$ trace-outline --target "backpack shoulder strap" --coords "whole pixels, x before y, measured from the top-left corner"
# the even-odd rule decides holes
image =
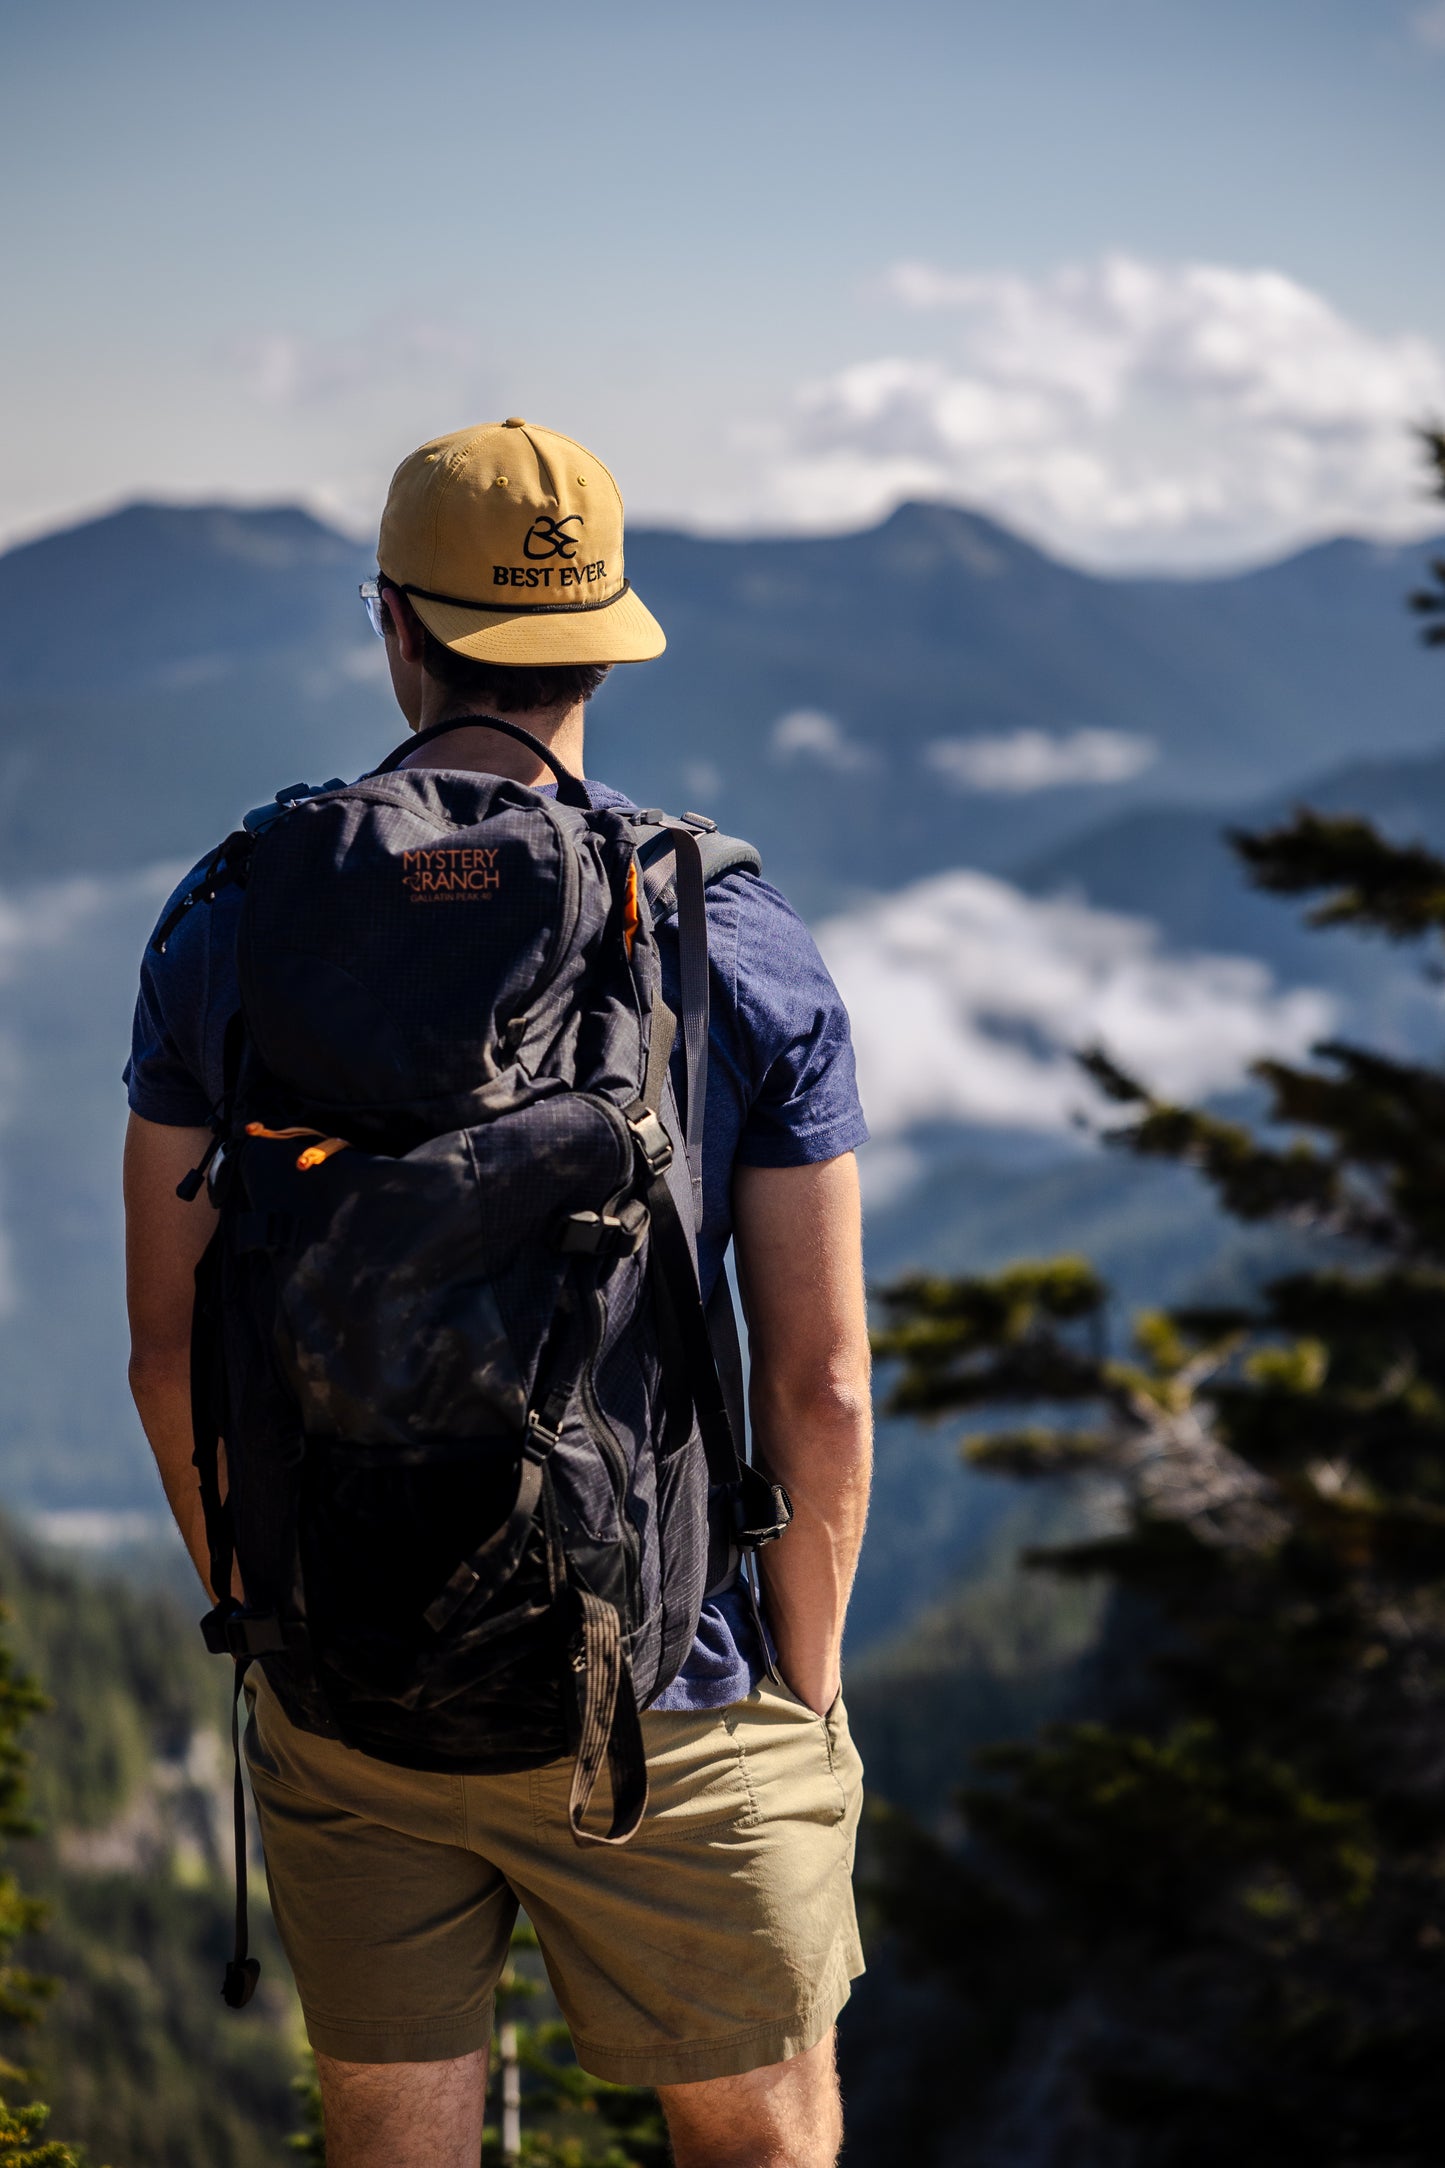
[[[678,906],[673,835],[678,829],[690,831],[695,839],[701,863],[704,888],[736,871],[760,876],[763,862],[756,846],[742,838],[723,833],[706,817],[692,812],[673,817],[657,809],[647,809],[636,817],[639,834],[637,846],[647,897],[655,918],[667,917]]]
[[[710,990],[705,899],[706,888],[731,871],[761,872],[761,858],[755,847],[741,839],[723,835],[711,820],[692,812],[675,817],[655,807],[632,814],[628,822],[643,875],[643,888],[655,920],[677,913],[679,948],[679,1022],[685,1070],[685,1147],[693,1193],[695,1224],[700,1225],[702,1214],[702,1143],[710,1014]]]

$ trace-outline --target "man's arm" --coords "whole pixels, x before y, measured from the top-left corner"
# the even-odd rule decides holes
[[[780,1170],[740,1166],[734,1176],[734,1234],[751,1357],[750,1405],[757,1458],[792,1497],[796,1518],[781,1540],[760,1553],[769,1619],[782,1673],[796,1694],[821,1715],[838,1694],[844,1617],[866,1519],[872,1440],[870,1365],[863,1279],[859,1190],[855,1157],[850,1153],[820,1164]]]
[[[127,1298],[131,1333],[130,1387],[172,1510],[191,1557],[209,1594],[209,1563],[193,1449],[190,1392],[190,1337],[194,1295],[194,1271],[214,1227],[214,1212],[204,1187],[195,1201],[186,1204],[175,1195],[178,1182],[197,1163],[210,1139],[210,1130],[157,1125],[131,1113],[126,1137],[124,1160]]]

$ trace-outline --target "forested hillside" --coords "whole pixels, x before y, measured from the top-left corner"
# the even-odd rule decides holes
[[[34,2034],[8,2041],[4,2052],[33,2072],[35,2089],[52,2106],[50,2129],[116,2168],[276,2168],[299,2115],[292,2090],[302,2036],[289,1979],[269,1926],[263,1884],[253,1898],[253,1932],[264,1963],[261,1989],[242,2023],[223,2007],[218,1987],[232,1932],[229,1735],[223,1737],[229,1667],[205,1655],[194,1621],[202,1602],[78,1572],[0,1522],[0,1596],[12,1615],[5,1631],[21,1670],[39,1680],[50,1704],[28,1727],[30,1799],[40,1833],[10,1848],[24,1890],[45,1905],[46,1924],[22,1946],[24,1962],[57,1983]]]

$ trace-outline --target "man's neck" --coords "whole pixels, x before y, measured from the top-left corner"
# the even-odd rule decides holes
[[[485,711],[437,699],[433,714],[425,702],[416,726],[420,732],[442,723],[458,726],[418,748],[400,764],[405,767],[434,767],[504,776],[533,787],[555,780],[551,770],[521,742],[487,725]],[[515,724],[543,743],[572,774],[582,777],[585,706],[580,700],[567,704],[525,711],[500,718]]]

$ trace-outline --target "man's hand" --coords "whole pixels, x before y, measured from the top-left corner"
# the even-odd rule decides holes
[[[209,1130],[156,1125],[131,1113],[126,1137],[124,1161],[127,1297],[131,1332],[130,1386],[173,1513],[204,1586],[209,1594],[209,1559],[193,1452],[190,1393],[190,1344],[195,1268],[213,1231],[215,1216],[204,1186],[195,1201],[186,1204],[175,1195],[178,1182],[197,1163],[210,1140]]]
[[[779,1170],[738,1166],[734,1179],[734,1223],[739,1279],[748,1328],[751,1363],[750,1400],[756,1455],[771,1477],[785,1486],[794,1502],[795,1520],[780,1541],[760,1552],[768,1615],[783,1675],[797,1696],[822,1715],[838,1694],[844,1616],[865,1524],[871,1463],[870,1362],[862,1268],[861,1215],[855,1157],[850,1153],[817,1165]]]

